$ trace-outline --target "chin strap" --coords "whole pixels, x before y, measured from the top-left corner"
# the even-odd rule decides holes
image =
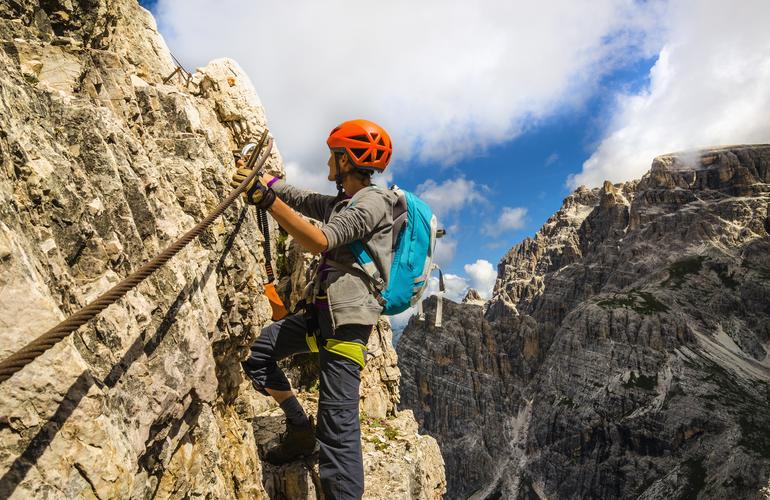
[[[341,173],[337,155],[333,153],[334,157],[335,173],[335,178],[337,189],[337,201],[344,199],[345,195],[342,183],[345,177],[352,174],[355,170],[350,170],[345,173]]]
[[[338,194],[337,192],[337,199],[339,200],[344,197],[343,186],[342,187],[343,176],[340,170],[337,154],[333,153],[334,160],[335,166],[335,177]]]

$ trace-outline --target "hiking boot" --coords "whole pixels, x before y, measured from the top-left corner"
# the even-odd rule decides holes
[[[311,418],[307,425],[292,425],[290,422],[286,421],[286,431],[281,434],[279,444],[267,450],[265,454],[265,460],[274,465],[281,465],[312,454],[315,450],[316,441],[315,438],[315,427]]]

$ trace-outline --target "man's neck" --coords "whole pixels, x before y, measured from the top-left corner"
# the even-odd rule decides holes
[[[372,184],[365,184],[357,179],[352,181],[347,182],[343,182],[343,189],[347,195],[353,196],[359,191],[367,187]]]

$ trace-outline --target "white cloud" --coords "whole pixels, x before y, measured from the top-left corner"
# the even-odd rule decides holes
[[[416,187],[415,193],[430,206],[433,211],[440,220],[446,217],[453,212],[457,212],[469,204],[485,203],[485,198],[479,193],[479,189],[488,189],[484,186],[478,187],[474,182],[461,177],[456,179],[448,179],[441,183],[436,183],[434,180],[430,179]]]
[[[449,273],[444,273],[445,297],[455,302],[462,302],[470,287],[475,288],[484,299],[489,298],[496,279],[496,272],[491,263],[482,258],[473,263],[464,265],[464,269],[468,277],[461,276]],[[397,338],[408,323],[410,317],[416,314],[416,306],[390,318],[391,324]],[[430,279],[423,295],[422,300],[438,293],[439,289],[439,280],[438,273],[434,272]]]
[[[637,94],[618,95],[616,113],[605,136],[591,157],[584,163],[582,172],[567,181],[572,188],[582,184],[595,186],[607,179],[615,182],[641,177],[649,168],[653,157],[665,153],[715,145],[764,142],[770,141],[770,34],[767,21],[770,17],[770,4],[765,0],[748,0],[736,3],[728,2],[690,0],[670,3],[664,37],[665,44],[650,74],[650,85]]]
[[[327,180],[328,169],[319,169],[315,171],[303,170],[297,162],[285,162],[286,177],[294,183],[295,180],[302,179],[302,183],[297,183],[303,187],[318,192],[328,194],[336,194],[336,184]]]
[[[586,3],[567,0],[540,3],[519,1],[447,2],[443,0],[368,2],[297,0],[290,2],[256,2],[244,0],[159,0],[157,11],[167,39],[175,54],[190,66],[201,65],[216,57],[227,56],[236,59],[251,77],[266,108],[271,127],[284,157],[307,173],[325,169],[325,139],[330,129],[342,120],[363,116],[385,125],[394,139],[394,169],[397,177],[399,160],[413,158],[447,164],[509,139],[561,106],[579,105],[589,95],[597,80],[629,57],[629,51],[644,45],[644,34],[654,22],[652,3],[629,0],[594,0],[587,15]],[[307,177],[297,176],[295,182],[302,185]]]
[[[453,260],[455,255],[458,242],[454,237],[449,236],[445,236],[437,240],[435,249],[434,262],[441,267],[447,267]]]
[[[485,225],[483,231],[486,234],[490,236],[498,236],[508,231],[522,229],[525,225],[526,221],[527,209],[523,207],[503,207],[502,211],[497,221]]]
[[[544,166],[548,167],[549,166],[557,162],[560,158],[558,153],[554,152],[549,155],[544,162]]]
[[[443,278],[444,278],[445,292],[444,296],[453,301],[460,302],[464,299],[469,287],[469,283],[466,278],[450,273],[444,273]],[[439,277],[431,277],[425,296],[435,295],[439,290]]]
[[[470,286],[474,288],[478,291],[482,298],[489,299],[497,277],[497,271],[489,261],[483,259],[479,259],[472,264],[465,264],[464,269],[470,279]]]

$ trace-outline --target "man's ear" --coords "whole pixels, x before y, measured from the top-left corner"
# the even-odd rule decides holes
[[[341,171],[344,172],[348,170],[348,167],[350,163],[349,160],[347,153],[346,153],[339,155],[339,166]]]

